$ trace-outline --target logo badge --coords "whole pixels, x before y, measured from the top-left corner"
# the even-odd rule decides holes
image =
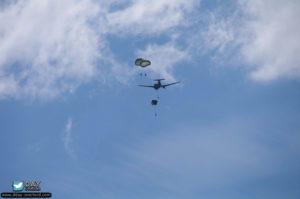
[[[22,181],[13,181],[13,191],[22,191],[24,187],[24,185]]]

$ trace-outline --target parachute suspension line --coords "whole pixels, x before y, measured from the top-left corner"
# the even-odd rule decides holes
[[[151,65],[151,61],[141,58],[137,58],[135,61],[135,65],[141,67],[139,68],[144,68],[150,65]],[[140,72],[140,76],[145,76],[146,78],[147,74],[146,72],[145,72]]]
[[[157,117],[157,111],[158,113],[157,109],[159,108],[155,107],[155,117]],[[157,90],[157,100],[159,100],[159,90]]]

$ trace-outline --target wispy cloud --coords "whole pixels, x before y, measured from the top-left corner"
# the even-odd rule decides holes
[[[70,145],[72,141],[71,137],[72,129],[72,118],[69,118],[65,127],[63,142],[64,142],[64,146],[65,150],[69,156],[71,156],[73,159],[76,158],[73,148]]]
[[[161,45],[153,44],[148,45],[145,50],[138,50],[136,54],[137,54],[137,57],[146,57],[146,58],[151,60],[152,64],[152,66],[148,69],[153,72],[157,75],[160,75],[165,78],[169,80],[174,80],[172,73],[174,69],[175,65],[181,61],[188,60],[190,57],[187,50],[185,49],[181,49],[177,46],[176,45],[174,41],[172,41]]]
[[[221,59],[228,55],[241,65],[246,65],[250,72],[250,77],[254,80],[264,82],[268,82],[281,78],[300,79],[300,59],[297,53],[300,51],[300,28],[297,20],[300,16],[300,5],[299,1],[289,1],[277,0],[273,1],[267,0],[257,0],[249,1],[239,0],[236,6],[236,10],[230,15],[225,17],[217,12],[212,12],[210,20],[206,30],[202,32],[201,36],[204,36],[204,44],[211,50],[217,50],[215,57]],[[196,41],[202,40],[197,36]]]
[[[111,29],[120,33],[131,33],[138,34],[142,33],[147,34],[159,34],[179,25],[183,25],[188,22],[185,18],[189,12],[191,12],[198,4],[199,6],[200,1],[192,0],[188,1],[182,0],[175,0],[171,1],[167,0],[157,0],[153,1],[143,0],[134,0],[130,2],[128,7],[116,11],[108,14],[109,25],[114,28]]]

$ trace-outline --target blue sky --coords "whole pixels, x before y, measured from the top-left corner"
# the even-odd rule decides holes
[[[186,1],[182,0],[166,1],[130,0],[119,2],[69,0],[62,2],[57,0],[45,1],[30,0],[0,3],[0,126],[1,140],[0,192],[11,191],[11,181],[16,180],[41,180],[41,190],[52,192],[54,198],[104,198],[108,199],[139,198],[201,198],[212,199],[235,198],[264,199],[299,198],[300,172],[300,69],[299,65],[300,33],[298,22],[300,5],[298,1],[265,0],[243,1]],[[138,84],[152,84],[154,78],[165,78],[166,82],[181,81],[180,84],[156,91],[151,89],[137,87]],[[137,56],[152,60],[152,65],[143,70],[133,65]],[[158,106],[152,107],[150,101],[160,95]],[[138,76],[140,72],[147,72],[147,77]]]

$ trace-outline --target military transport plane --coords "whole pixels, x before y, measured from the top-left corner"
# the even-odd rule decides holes
[[[171,85],[176,84],[181,82],[176,82],[168,84],[162,85],[161,82],[162,80],[166,80],[164,79],[156,79],[152,81],[156,81],[158,82],[153,85],[154,86],[148,85],[137,85],[142,87],[146,87],[155,88],[153,89],[157,90],[162,87],[163,88],[164,88]]]

